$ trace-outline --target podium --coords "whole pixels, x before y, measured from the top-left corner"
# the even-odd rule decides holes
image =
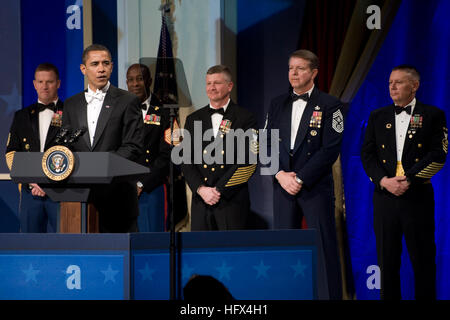
[[[18,152],[14,154],[14,159],[10,176],[12,181],[16,183],[38,183],[41,187],[53,201],[59,202],[70,203],[63,209],[61,209],[61,230],[64,232],[79,233],[77,232],[86,233],[88,230],[88,220],[95,224],[94,217],[88,217],[88,200],[91,188],[100,185],[104,185],[113,183],[133,180],[137,181],[144,175],[149,173],[150,169],[113,153],[107,152],[73,152],[75,165],[72,174],[66,179],[62,181],[53,181],[46,176],[42,168],[42,160],[44,153],[36,152]]]

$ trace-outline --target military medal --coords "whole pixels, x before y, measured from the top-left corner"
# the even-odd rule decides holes
[[[52,126],[61,127],[62,125],[62,112],[63,111],[59,110],[55,112],[52,118],[51,123]]]
[[[411,129],[415,129],[422,128],[423,116],[416,114],[415,114],[411,116],[410,123],[410,127]]]
[[[160,125],[161,117],[154,114],[150,114],[152,115],[146,115],[144,121],[145,124],[151,124]]]
[[[312,135],[310,136],[316,136],[317,135],[317,131],[315,130],[311,130],[310,134]]]
[[[232,123],[230,120],[225,119],[223,120],[222,120],[220,125],[219,130],[224,133],[228,133],[230,130]]]
[[[321,124],[322,116],[322,112],[320,111],[314,111],[311,118],[310,123],[310,127],[315,128],[320,128]]]

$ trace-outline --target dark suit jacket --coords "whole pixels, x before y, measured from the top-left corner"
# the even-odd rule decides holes
[[[187,182],[193,193],[193,197],[201,198],[196,192],[201,185],[212,187],[216,187],[222,195],[218,205],[220,206],[223,198],[229,202],[238,202],[243,200],[239,197],[245,197],[248,203],[249,197],[247,183],[254,172],[256,168],[256,163],[253,164],[249,163],[249,141],[247,140],[243,149],[246,153],[245,158],[245,162],[240,164],[236,163],[239,140],[234,140],[234,155],[232,163],[226,163],[227,155],[227,140],[229,136],[219,129],[218,133],[214,140],[220,147],[214,151],[206,147],[213,141],[201,141],[201,150],[198,145],[205,131],[212,128],[211,116],[208,105],[196,111],[188,116],[186,120],[185,129],[190,132],[191,138],[190,144],[191,152],[191,164],[183,164],[182,169]],[[255,128],[257,127],[256,121],[252,113],[230,101],[222,121],[227,120],[231,122],[230,130],[243,129],[244,132],[249,129],[251,130],[250,140],[256,137],[257,132]],[[196,148],[205,154],[209,153],[215,157],[215,151],[220,152],[223,156],[223,163],[208,163],[199,155],[193,155]],[[201,137],[194,137],[194,121],[200,121],[202,125]],[[200,158],[201,163],[193,163],[196,157]]]
[[[144,151],[140,157],[135,161],[150,168],[150,173],[141,179],[140,180],[144,186],[144,190],[142,191],[149,193],[165,182],[169,172],[169,165],[171,148],[169,143],[166,142],[165,136],[166,130],[170,129],[169,109],[163,109],[160,101],[153,94],[146,114],[149,118],[149,120],[144,122]],[[158,121],[151,121],[152,119]]]
[[[143,146],[142,133],[143,129],[142,116],[138,97],[126,91],[111,85],[105,97],[99,117],[94,138],[93,146],[91,146],[88,131],[74,143],[72,147],[74,151],[105,151],[114,152],[121,156],[131,160],[136,160],[142,152]],[[73,129],[78,129],[83,127],[88,128],[87,119],[87,104],[84,91],[73,96],[66,100],[63,121],[63,126],[69,125]]]
[[[73,144],[71,148],[76,152],[113,152],[130,160],[137,160],[143,149],[143,124],[139,98],[128,92],[110,85],[104,100],[97,124],[93,145],[91,147],[88,131]],[[118,183],[97,188],[90,194],[90,199],[102,215],[115,220],[116,225],[120,227],[122,217],[133,217],[139,215],[136,186],[134,182],[128,183]],[[63,121],[63,126],[69,126],[73,129],[87,127],[87,102],[85,98],[85,91],[66,99]],[[102,216],[99,223],[102,228]]]
[[[402,163],[406,177],[410,179],[412,186],[426,182],[444,166],[448,149],[446,118],[443,111],[435,107],[417,101],[411,119],[415,117],[420,124],[418,128],[414,128],[414,123],[409,125],[402,155]],[[379,183],[384,176],[389,177],[395,177],[397,163],[395,117],[394,104],[374,110],[370,115],[361,152],[361,161],[367,174],[376,186],[377,190],[381,190]]]
[[[332,186],[332,166],[339,155],[344,126],[343,104],[338,99],[319,90],[315,86],[306,105],[297,133],[294,149],[290,151],[292,105],[292,101],[289,94],[282,95],[272,100],[268,116],[268,129],[279,129],[280,140],[279,151],[279,170],[296,172],[298,177],[304,182],[300,196],[312,191],[319,186]],[[321,115],[320,126],[312,124],[313,118],[317,121],[318,111]]]

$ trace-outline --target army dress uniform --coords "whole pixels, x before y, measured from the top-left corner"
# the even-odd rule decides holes
[[[59,100],[55,103],[50,104],[48,108],[40,103],[36,103],[31,105],[26,108],[16,111],[9,133],[6,151],[6,159],[9,169],[11,169],[15,152],[37,152],[44,151],[55,145],[55,140],[62,123],[63,102]],[[57,232],[57,216],[59,213],[59,203],[53,201],[47,196],[41,197],[32,195],[29,185],[21,185],[19,188],[21,195],[19,214],[20,228],[22,232],[34,233],[53,232]],[[49,108],[53,114],[49,114],[48,120],[51,117],[45,142],[41,143],[40,134],[40,127],[39,116],[40,112],[50,112]]]
[[[190,134],[191,163],[182,163],[182,170],[189,186],[192,191],[191,224],[191,231],[220,230],[238,230],[247,228],[247,219],[250,209],[250,202],[247,182],[256,170],[256,161],[252,162],[252,153],[255,159],[258,151],[257,140],[256,121],[252,113],[230,101],[225,110],[216,135],[209,141],[203,141],[204,132],[212,129],[212,115],[217,112],[208,105],[189,115],[186,120],[185,128]],[[216,187],[221,194],[219,202],[212,206],[206,204],[197,192],[199,186]],[[230,131],[240,129],[248,134],[248,139],[240,140],[230,135]],[[195,132],[194,127],[194,122],[201,123],[201,132]],[[237,158],[245,156],[243,163],[238,163]],[[228,156],[231,161],[227,161],[227,156],[230,152],[234,157]],[[218,161],[211,161],[207,158],[215,159],[223,159]],[[203,154],[195,154],[196,150]],[[201,133],[201,137],[194,135]],[[219,152],[222,157],[217,157]],[[201,148],[198,146],[201,141]],[[242,149],[245,155],[241,154]]]
[[[436,107],[423,104],[413,98],[412,107],[406,107],[404,112],[396,115],[394,104],[373,111],[369,118],[361,153],[361,158],[364,169],[375,186],[373,197],[374,213],[374,227],[376,239],[378,262],[381,269],[381,296],[385,299],[401,299],[400,282],[400,271],[402,244],[402,235],[405,239],[415,275],[415,291],[416,299],[424,298],[431,299],[435,298],[435,276],[436,272],[435,257],[436,250],[434,239],[435,224],[434,217],[434,193],[430,180],[444,165],[448,148],[448,132],[444,112]],[[391,178],[395,176],[406,176],[410,183],[409,189],[402,196],[395,196],[380,186],[380,182],[383,177]],[[407,121],[403,131],[397,126],[399,117],[403,117]],[[406,111],[412,109],[409,116]]]
[[[138,227],[140,232],[155,232],[164,231],[165,209],[165,197],[164,184],[169,173],[170,150],[170,139],[166,135],[170,130],[169,110],[163,109],[161,104],[155,96],[151,95],[142,105],[145,109],[143,113],[144,129],[144,151],[137,161],[139,163],[150,168],[150,172],[137,183],[143,186],[143,190],[139,198],[139,208]]]

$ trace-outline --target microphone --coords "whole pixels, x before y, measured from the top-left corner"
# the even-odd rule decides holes
[[[71,144],[73,143],[87,131],[87,128],[84,126],[74,131],[73,132],[69,138],[67,142],[67,144]]]
[[[62,127],[59,131],[56,136],[55,141],[56,144],[60,144],[64,142],[65,144],[67,141],[66,139],[62,140],[71,132],[71,128],[69,125],[65,125],[67,126]]]

